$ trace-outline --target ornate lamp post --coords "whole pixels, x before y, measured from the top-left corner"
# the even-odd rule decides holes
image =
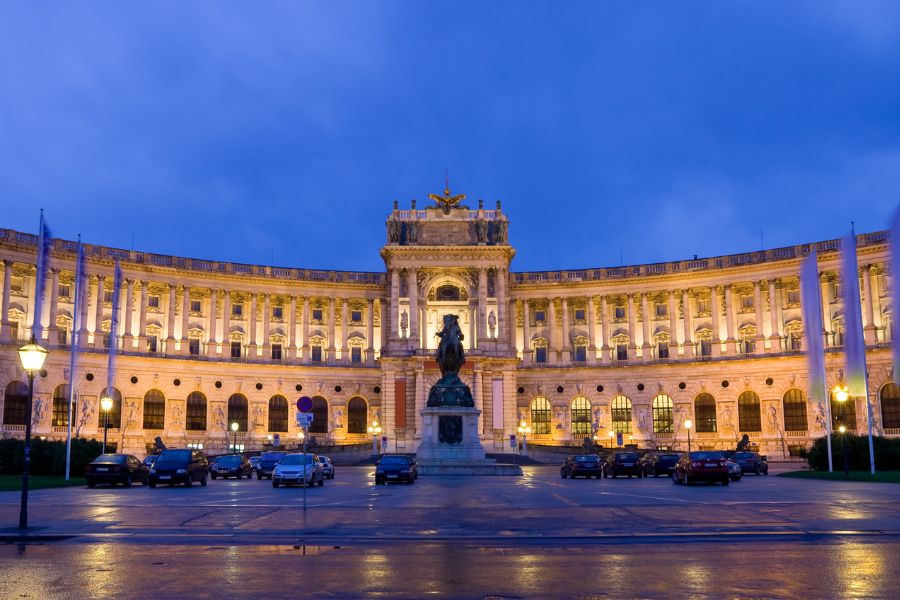
[[[528,426],[525,420],[522,420],[518,426],[517,430],[522,437],[523,443],[522,449],[522,454],[527,456],[527,435],[531,433],[532,430],[530,426]]]
[[[24,456],[19,524],[19,529],[27,529],[27,514],[28,488],[30,472],[30,454],[33,398],[34,388],[34,378],[36,373],[40,372],[48,353],[46,349],[36,343],[33,336],[31,342],[19,349],[20,361],[27,374],[29,382],[29,392],[26,409]]]
[[[298,443],[298,448],[299,450],[299,445],[304,443],[305,438],[305,434],[303,430],[302,430],[297,433]]]
[[[103,453],[106,453],[107,447],[107,440],[109,424],[109,413],[113,406],[114,402],[112,398],[108,397],[105,397],[100,400],[100,405],[104,415],[104,426],[103,449]]]
[[[368,432],[373,436],[372,447],[372,455],[378,454],[378,449],[377,445],[379,436],[382,430],[382,429],[376,417],[368,428]]]
[[[691,420],[689,419],[688,419],[684,421],[684,427],[685,427],[687,431],[688,441],[688,453],[692,452],[691,451],[691,445],[690,432],[693,424]]]
[[[233,453],[237,453],[237,432],[239,428],[239,424],[235,421],[231,423],[231,429],[233,433],[233,450],[232,448]]]

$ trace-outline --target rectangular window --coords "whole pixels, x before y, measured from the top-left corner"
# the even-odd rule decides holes
[[[189,340],[189,354],[193,356],[199,355],[200,351],[200,340],[197,338],[193,338]]]
[[[546,312],[542,310],[539,310],[535,311],[535,323],[544,323],[546,319],[545,313]]]
[[[242,343],[239,341],[231,341],[231,352],[230,354],[231,358],[240,358],[242,354]]]
[[[790,304],[800,304],[800,294],[799,290],[789,290],[787,293],[787,302]]]
[[[313,309],[312,312],[312,320],[315,321],[322,321],[323,319],[323,310],[321,309]]]
[[[279,361],[282,359],[282,344],[273,344],[271,348],[271,359]]]
[[[628,352],[626,344],[616,344],[616,360],[622,361],[626,361],[628,358]]]
[[[585,319],[585,310],[583,309],[576,309],[575,312],[575,320],[578,321],[584,321]]]
[[[742,309],[754,309],[754,297],[749,295],[741,295],[741,305]]]
[[[193,313],[200,313],[201,311],[201,300],[193,300],[193,298],[190,302],[190,311]]]
[[[103,347],[107,349],[109,349],[110,341],[110,335],[109,333],[105,333],[103,334],[102,335],[103,343]]]
[[[351,363],[358,364],[362,362],[362,351],[361,347],[352,347],[351,350]]]
[[[667,342],[659,342],[657,345],[657,355],[659,359],[669,359],[669,348]]]
[[[59,287],[58,294],[60,298],[69,298],[70,294],[70,286],[67,284],[60,284]]]
[[[147,351],[151,353],[156,353],[158,350],[158,338],[155,334],[147,337]]]
[[[712,344],[711,340],[701,340],[700,345],[700,356],[711,356],[711,352]]]
[[[311,346],[311,361],[319,363],[322,362],[322,346]]]
[[[272,310],[272,317],[275,319],[282,319],[283,317],[283,307],[281,306],[274,306]]]
[[[351,316],[350,318],[351,322],[359,323],[362,322],[363,317],[362,316],[362,311],[358,310],[354,310],[350,312]]]
[[[657,317],[663,317],[667,316],[667,305],[662,303],[657,303],[655,306],[655,313]]]
[[[791,334],[789,339],[790,347],[791,351],[798,351],[802,349],[801,336],[796,334]]]
[[[23,290],[24,282],[22,277],[11,277],[11,289],[13,292],[17,292],[21,293]]]
[[[703,314],[712,312],[711,311],[710,307],[712,302],[708,299],[699,299],[697,302],[697,309],[699,313]]]
[[[13,321],[10,325],[10,339],[13,340],[18,340],[18,326],[19,328],[18,322]]]
[[[626,319],[626,308],[623,306],[615,306],[614,309],[614,319]]]
[[[160,304],[160,297],[157,295],[149,295],[148,298],[148,307],[153,308],[159,308]]]
[[[586,352],[587,350],[586,346],[575,346],[575,356],[574,358],[575,362],[586,362],[587,356]]]
[[[547,363],[547,347],[539,347],[535,349],[535,361],[538,363]]]
[[[105,289],[103,297],[104,299],[104,303],[111,303],[113,299],[113,292],[111,291],[106,291]]]
[[[65,329],[60,329],[57,334],[58,336],[57,342],[59,346],[66,346],[68,342],[68,331]]]
[[[243,304],[241,303],[236,303],[232,305],[232,316],[242,316],[243,314]]]

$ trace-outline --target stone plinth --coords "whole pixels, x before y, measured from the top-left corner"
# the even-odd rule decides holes
[[[521,468],[515,465],[498,465],[495,461],[485,459],[485,452],[478,435],[478,421],[481,411],[472,407],[450,406],[427,407],[420,412],[423,422],[423,439],[417,450],[418,472],[423,475],[522,475]]]

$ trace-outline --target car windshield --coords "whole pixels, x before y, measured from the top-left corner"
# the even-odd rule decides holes
[[[126,461],[126,455],[108,454],[104,454],[99,456],[93,461],[94,463],[111,464],[124,464]]]
[[[614,456],[616,460],[636,460],[636,455],[631,453],[618,453]]]
[[[324,464],[327,463],[328,459],[327,458],[323,456],[319,456],[319,461]]]
[[[575,460],[578,462],[598,462],[598,457],[594,456],[577,456]]]
[[[215,462],[218,464],[227,465],[233,465],[241,463],[239,456],[232,455],[230,456],[224,456],[217,458]]]
[[[282,452],[267,452],[262,455],[260,459],[266,461],[278,461],[285,457],[286,453]],[[303,464],[301,463],[295,463],[298,464]]]
[[[724,458],[721,452],[692,452],[690,455],[691,459],[696,460],[723,460]]]
[[[733,458],[740,459],[749,459],[754,458],[754,454],[749,452],[744,452],[740,453],[736,453]]]
[[[409,458],[404,457],[395,456],[397,457],[383,457],[379,464],[384,465],[404,465],[409,463]]]
[[[313,457],[312,455],[294,454],[290,454],[292,455],[287,455],[281,460],[279,464],[284,465],[300,465],[311,464]]]
[[[191,460],[191,450],[183,450],[165,450],[160,456],[158,460],[161,462],[186,462]]]

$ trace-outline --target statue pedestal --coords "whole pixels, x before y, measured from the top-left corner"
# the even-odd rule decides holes
[[[472,407],[450,406],[426,407],[420,411],[423,423],[423,437],[416,453],[419,474],[426,475],[522,475],[522,470],[518,465],[498,464],[492,460],[485,459],[485,452],[478,435],[478,420],[482,411]]]

